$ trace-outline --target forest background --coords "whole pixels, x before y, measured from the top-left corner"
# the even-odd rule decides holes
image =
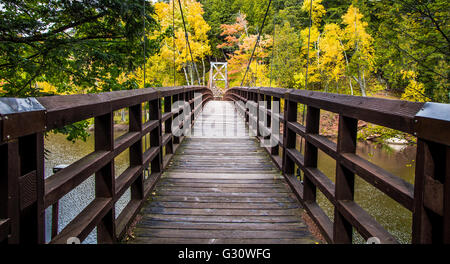
[[[228,61],[229,87],[240,85],[258,35],[261,35],[244,86],[267,86],[311,90],[344,94],[393,98],[423,102],[430,101],[444,103],[450,103],[449,72],[450,2],[445,0],[428,1],[416,0],[312,0],[272,0],[263,29],[262,24],[269,0],[186,0],[176,1],[110,0],[13,0],[1,0],[0,8],[0,96],[18,97],[86,93],[165,86],[208,84],[210,61]],[[84,122],[65,128],[72,138],[83,136],[83,132],[73,132],[89,125]],[[189,44],[186,39],[180,5],[183,11]],[[391,134],[386,129],[376,133]]]

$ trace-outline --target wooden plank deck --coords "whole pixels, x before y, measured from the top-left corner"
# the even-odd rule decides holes
[[[231,103],[224,101],[210,101],[205,107],[201,115],[197,117],[191,135],[187,136],[178,149],[168,167],[162,176],[151,197],[140,213],[140,220],[133,229],[134,239],[129,240],[128,243],[241,243],[314,243],[318,241],[311,235],[301,217],[302,210],[280,173],[267,154],[254,137],[250,137],[243,118],[239,116]]]

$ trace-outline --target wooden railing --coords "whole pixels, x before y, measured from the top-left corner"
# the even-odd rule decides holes
[[[0,98],[0,151],[1,155],[0,178],[0,243],[45,243],[45,209],[52,206],[52,233],[50,243],[66,243],[68,238],[75,237],[83,241],[96,226],[98,243],[111,243],[121,239],[167,165],[183,137],[171,131],[173,118],[183,115],[185,119],[193,122],[194,116],[205,102],[213,98],[210,90],[205,87],[186,86],[188,87],[174,87],[154,88],[83,95],[55,96],[23,99],[17,98]],[[95,148],[93,152],[47,178],[44,178],[44,132],[94,117],[94,126]],[[95,199],[58,233],[58,208],[59,200],[92,175],[95,175]],[[129,116],[129,131],[120,137],[114,137],[114,111],[127,107]],[[129,148],[129,167],[119,175],[115,175],[114,158]],[[116,218],[115,211],[115,204],[128,188],[132,191],[130,201]],[[187,105],[172,110],[172,102],[184,101],[189,103],[191,111],[189,113]],[[144,146],[143,138],[149,135],[150,143]],[[200,100],[202,105],[194,105],[195,100]],[[143,109],[148,109],[148,116],[143,114]],[[194,99],[195,92],[201,94]]]
[[[224,97],[229,100],[248,102],[257,106],[258,112],[266,113],[268,122],[261,129],[274,133],[270,125],[273,101],[282,101],[284,112],[278,116],[280,124],[282,138],[276,146],[266,148],[274,161],[282,170],[287,181],[301,203],[320,230],[324,238],[330,243],[352,243],[353,227],[365,238],[376,237],[383,243],[397,243],[395,237],[387,231],[368,213],[354,201],[354,192],[355,174],[412,212],[413,222],[412,231],[412,243],[450,243],[450,104],[422,103],[334,94],[292,89],[235,87],[228,90]],[[413,185],[381,168],[356,154],[358,119],[411,134],[417,137],[417,145],[415,181]],[[319,133],[321,109],[339,114],[337,144]],[[317,168],[319,149],[331,157],[336,161],[335,183]],[[317,188],[329,200],[334,208],[334,221],[331,220],[317,202]],[[262,125],[259,114],[253,114],[241,104],[236,104],[238,108],[245,116],[246,121],[257,120],[252,123]],[[302,125],[297,120],[298,103],[306,106],[306,124]],[[305,142],[304,155],[296,147],[296,138],[298,134]],[[304,175],[302,181],[297,176],[294,170],[296,165],[300,168]],[[267,108],[262,107],[262,101],[267,101]],[[254,130],[258,128],[249,127]]]

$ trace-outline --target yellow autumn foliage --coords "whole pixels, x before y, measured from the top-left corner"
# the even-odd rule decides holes
[[[409,80],[408,86],[406,87],[404,92],[401,97],[402,100],[405,100],[419,102],[426,102],[431,100],[429,98],[425,96],[425,86],[421,83],[416,80],[417,76],[416,72],[409,70],[403,70],[401,71],[402,77],[402,79],[407,80]]]
[[[306,12],[309,13],[311,9],[311,18],[313,25],[318,25],[322,21],[322,17],[325,15],[326,11],[324,7],[321,3],[322,3],[322,0],[312,0],[312,9],[311,6],[311,0],[304,0],[301,9]]]
[[[184,0],[182,3],[183,13],[188,31],[188,36],[193,58],[196,61],[203,58],[211,53],[211,51],[207,34],[211,28],[203,18],[204,10],[203,12],[202,4],[194,0]],[[174,50],[176,55],[175,57],[178,70],[182,68],[185,63],[190,61],[191,59],[185,36],[182,20],[181,13],[177,2],[175,2],[175,48],[173,45],[173,38],[169,37],[165,38],[160,54],[163,59],[173,60],[173,56]],[[161,26],[161,31],[166,31],[168,27],[172,27],[173,19],[172,13],[173,11],[173,1],[168,2],[170,3],[160,2],[155,3],[155,17]],[[150,34],[154,36],[158,34]]]
[[[374,56],[373,39],[371,35],[367,33],[366,28],[368,27],[368,23],[362,20],[363,16],[357,7],[351,5],[345,14],[342,16],[343,22],[346,26],[343,30],[343,34],[346,41],[344,46],[346,50],[355,50],[356,56],[355,56],[359,61],[359,63],[365,65],[368,71],[371,71],[374,61]]]
[[[337,24],[332,23],[325,25],[323,35],[320,40],[319,45],[321,53],[320,63],[326,74],[327,78],[336,82],[340,81],[338,80],[345,75],[345,60],[343,50],[343,46],[341,45],[340,36],[342,35],[342,31]]]

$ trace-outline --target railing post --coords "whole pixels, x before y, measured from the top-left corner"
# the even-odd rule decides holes
[[[256,100],[256,93],[252,90],[250,94],[250,98],[249,101],[251,102],[251,106],[249,103],[249,129],[251,129],[252,133],[252,134],[250,134],[256,136],[258,135],[257,130],[258,130],[257,126],[257,118],[258,110]],[[253,115],[256,114],[256,116]],[[254,135],[253,132],[254,132],[255,132]],[[251,120],[250,118],[251,115]],[[255,126],[256,124],[256,127],[253,126]],[[255,131],[256,128],[256,132]]]
[[[266,114],[265,113],[266,124],[267,124],[266,126],[270,131],[271,127],[271,114],[270,116],[269,112],[271,109],[271,96],[269,95],[265,95],[264,98],[265,96],[264,100],[266,104],[266,110],[265,108]],[[266,136],[263,138],[267,140],[270,139],[270,134]]]
[[[306,134],[318,134],[319,132],[320,113],[320,109],[308,105],[307,111],[306,122],[306,126],[305,130]],[[318,148],[306,140],[305,148],[304,165],[306,167],[317,168],[318,152]],[[316,201],[316,188],[313,182],[309,179],[306,173],[303,181],[304,191],[303,195],[304,201]]]
[[[44,201],[44,141],[42,132],[38,132],[30,135],[19,138],[20,171],[21,177],[19,177],[19,191],[21,202],[21,219],[20,223],[21,227],[20,236],[20,243],[44,243],[45,238]]]
[[[0,98],[0,140],[2,159],[5,164],[6,171],[2,171],[0,177],[8,177],[2,180],[6,185],[7,200],[0,199],[0,230],[7,229],[8,243],[26,243],[33,244],[45,242],[44,201],[44,145],[43,133],[45,129],[45,108],[34,98]]]
[[[194,99],[195,95],[194,91],[190,91],[190,98],[189,100],[191,101],[192,100],[191,104],[190,102],[191,111],[191,124],[195,123],[194,122],[195,116],[194,109],[195,111]]]
[[[261,135],[259,127],[261,106],[260,107],[261,96],[263,96],[261,93],[260,95],[259,88],[255,94],[256,110],[257,108],[256,115],[256,136],[258,137],[262,136]]]
[[[249,123],[250,117],[250,113],[249,109],[246,108],[245,105],[246,107],[246,102],[244,102],[244,111],[245,121],[248,125]]]
[[[159,149],[157,156],[151,161],[151,173],[157,173],[162,172],[162,136],[161,119],[161,115],[160,98],[153,100],[149,102],[149,108],[150,120],[159,120],[159,124],[157,128],[153,129],[150,133],[150,147],[158,147]]]
[[[0,152],[2,159],[0,159],[1,167],[0,176],[0,219],[8,222],[5,222],[7,232],[0,238],[0,243],[7,242],[11,244],[16,244],[20,242],[19,237],[20,228],[19,221],[20,213],[18,181],[20,174],[19,161],[19,156],[18,139],[3,143],[0,147]]]
[[[425,103],[422,109],[418,112],[414,118],[414,134],[418,137],[417,144],[416,169],[415,173],[414,196],[412,243],[417,244],[439,243],[450,244],[450,138],[448,134],[450,130],[450,105],[446,104],[432,103]]]
[[[440,223],[436,223],[438,219],[437,217],[433,217],[433,213],[428,211],[424,204],[425,180],[428,176],[429,181],[434,180],[435,176],[434,169],[434,162],[429,143],[422,139],[418,139],[417,144],[416,165],[414,198],[413,229],[413,235],[412,242],[416,244],[423,243],[433,243],[433,226],[436,226]]]
[[[204,101],[209,95],[205,92],[208,90],[203,90],[202,95],[202,108],[206,103],[206,101]]]
[[[95,117],[95,129],[94,133],[95,139],[95,151],[114,151],[114,131],[113,112],[111,112],[101,116]],[[114,159],[113,159],[105,165],[105,166],[95,173],[95,188],[96,198],[109,198],[114,201],[115,197],[115,178]],[[116,241],[115,222],[115,209],[113,204],[97,226],[97,243],[112,243]]]
[[[249,117],[250,111],[247,112],[247,111],[244,112],[245,118],[245,122],[248,123],[249,121]],[[247,89],[245,92],[245,97],[247,101],[250,100],[250,94],[248,88]],[[244,107],[246,103],[247,102],[244,102]]]
[[[294,161],[290,159],[286,152],[286,149],[295,148],[296,142],[296,133],[287,128],[287,122],[296,122],[297,118],[297,103],[289,100],[289,94],[286,94],[284,108],[284,127],[283,136],[284,146],[282,156],[283,160],[282,164],[282,169],[283,173],[287,175],[294,174],[295,165]]]
[[[164,97],[164,112],[167,113],[171,113],[172,109],[172,98],[171,96],[168,96]],[[172,116],[166,120],[164,124],[164,131],[169,134],[172,133],[172,119],[173,117]],[[166,154],[172,154],[173,152],[173,135],[166,146]]]
[[[275,121],[275,120],[280,124],[280,120],[274,118],[274,111],[276,108],[274,107],[277,107],[277,111],[281,116],[281,109],[280,98],[276,97],[273,97],[273,107],[271,107],[272,112],[271,117],[271,119]],[[274,146],[270,148],[270,154],[275,156],[279,155],[279,143],[277,142],[278,143]],[[274,134],[275,134],[275,129],[280,129],[280,125],[277,126],[273,123],[275,122],[271,122],[271,133]],[[280,138],[279,140],[284,140]],[[283,134],[285,134],[284,132],[283,130]],[[276,132],[279,133],[279,131]],[[286,105],[285,108],[286,110]]]
[[[184,95],[183,113],[184,117],[183,120],[183,134],[186,135],[184,136],[189,135],[191,127],[190,116],[191,111],[188,111],[188,107],[190,107],[189,100],[189,92],[185,91],[183,97]]]
[[[414,192],[413,233],[412,242],[416,244],[441,243],[450,243],[450,204],[450,164],[450,147],[422,139],[418,139],[417,145],[416,170]]]
[[[337,151],[339,154],[346,153],[355,153],[357,141],[357,128],[358,120],[341,115],[339,115],[339,127],[338,134]],[[338,161],[336,163],[336,172],[335,195],[337,202],[340,200],[348,200],[353,201],[354,197],[354,185],[355,177],[354,173],[345,167]],[[348,222],[340,212],[337,206],[334,207],[334,222],[333,237],[334,243],[352,243],[352,226],[350,222]]]
[[[143,127],[142,126],[142,118],[143,120],[142,111],[142,104],[136,104],[138,105],[131,106],[129,110],[129,132],[141,132]],[[129,148],[130,162],[130,167],[137,166],[142,166],[143,162],[143,157],[142,138],[141,138]],[[135,200],[140,201],[144,198],[144,176],[142,171],[133,183],[132,182],[131,189],[131,200]]]
[[[173,144],[179,144],[180,142],[180,137],[174,135],[173,138]],[[178,94],[174,94],[176,95],[173,95],[173,103],[174,103],[180,100]],[[176,109],[177,111],[173,116],[173,117],[172,121],[173,120],[179,115],[179,113],[178,109]]]

